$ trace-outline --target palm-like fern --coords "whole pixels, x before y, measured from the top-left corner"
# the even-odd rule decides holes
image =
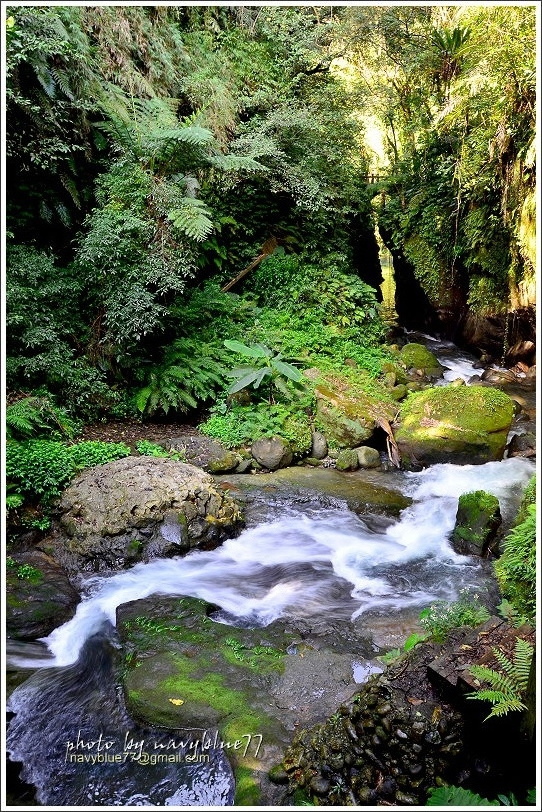
[[[70,438],[74,436],[75,426],[63,410],[57,407],[47,397],[34,397],[30,396],[22,398],[7,407],[5,417],[7,439],[25,439],[38,437],[43,430],[55,429],[65,436]]]
[[[213,396],[219,388],[225,385],[225,372],[219,360],[221,351],[211,345],[202,345],[188,339],[178,339],[168,348],[162,365],[153,369],[150,374],[147,385],[138,392],[135,399],[136,406],[141,413],[150,415],[162,410],[166,415],[170,409],[185,412]]]
[[[488,683],[490,687],[472,693],[466,698],[489,701],[493,706],[491,711],[486,720],[493,716],[502,716],[513,711],[527,710],[522,700],[527,688],[534,648],[528,641],[518,638],[515,645],[514,660],[510,660],[499,650],[493,647],[493,653],[503,671],[497,671],[484,666],[471,665],[470,672],[478,680]]]

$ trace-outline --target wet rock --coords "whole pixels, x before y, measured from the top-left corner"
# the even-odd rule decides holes
[[[356,470],[359,466],[358,455],[356,449],[344,449],[339,452],[336,463],[336,467],[338,471],[351,471]]]
[[[310,457],[320,460],[324,459],[328,453],[328,444],[325,435],[317,431],[312,431],[312,446],[310,454]]]
[[[140,560],[149,560],[153,557],[178,554],[204,542],[217,542],[241,523],[239,507],[232,497],[217,488],[212,477],[196,467],[169,459],[146,457],[128,457],[86,470],[65,490],[60,502],[60,524],[67,538],[57,534],[40,545],[70,572],[84,570],[101,571],[128,566]]]
[[[481,490],[463,494],[459,498],[455,526],[451,535],[452,546],[458,554],[483,556],[487,555],[496,538],[497,532],[502,522],[499,502],[496,496]]]
[[[412,396],[401,405],[399,427],[394,435],[404,464],[408,466],[416,463],[426,465],[451,461],[456,464],[480,463],[502,459],[514,413],[514,404],[509,396],[497,389],[483,386],[464,386],[458,387],[443,386],[429,388]]]
[[[258,463],[264,468],[272,471],[277,469],[286,467],[292,462],[293,456],[292,452],[287,442],[283,439],[279,437],[257,439],[251,446],[251,453]]]
[[[73,616],[79,596],[62,567],[44,553],[38,550],[15,554],[7,557],[6,578],[6,629],[8,637],[23,640],[31,640],[46,636],[55,628],[68,620]]]
[[[521,434],[514,434],[509,443],[507,448],[509,457],[519,456],[524,457],[534,457],[536,454],[536,435],[532,432],[526,432]]]
[[[355,449],[354,450],[357,454],[359,466],[362,468],[377,468],[381,466],[380,454],[377,449],[367,446],[362,446]]]

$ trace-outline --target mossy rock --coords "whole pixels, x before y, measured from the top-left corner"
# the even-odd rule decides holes
[[[398,364],[391,361],[386,361],[382,363],[382,371],[384,375],[392,374],[395,376],[394,385],[399,384],[408,384],[408,378],[403,368]]]
[[[396,409],[389,392],[384,385],[374,381],[369,385],[362,370],[356,371],[357,380],[343,376],[338,373],[322,373],[315,388],[315,395],[317,400],[316,421],[318,428],[322,430],[332,447],[352,449],[365,443],[372,435],[378,423],[378,417],[383,416],[391,420]]]
[[[480,463],[502,459],[506,445],[507,436],[514,416],[514,403],[508,395],[492,387],[478,386],[453,387],[452,386],[433,387],[412,394],[401,404],[399,429],[394,434],[405,466],[416,463],[429,464],[452,462],[457,464]]]
[[[13,639],[29,640],[47,636],[59,625],[67,621],[73,616],[79,596],[62,567],[46,554],[38,549],[8,556],[6,571],[6,626],[8,635]]]
[[[461,554],[482,556],[486,555],[496,537],[497,532],[502,522],[499,501],[494,495],[482,490],[462,494],[459,498],[455,526],[451,536],[451,540],[455,551]]]
[[[339,452],[336,463],[337,470],[342,471],[348,471],[357,470],[359,463],[357,450],[353,449],[344,449]]]
[[[425,375],[438,377],[442,375],[443,369],[435,355],[423,345],[414,342],[405,345],[401,350],[399,356],[401,363],[408,369],[420,370]]]

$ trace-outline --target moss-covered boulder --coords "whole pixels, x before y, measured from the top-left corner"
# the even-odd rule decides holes
[[[396,406],[391,395],[384,385],[371,378],[365,370],[355,369],[346,374],[317,372],[318,377],[315,382],[316,410],[316,422],[332,446],[351,449],[363,444],[372,436],[381,416],[389,420],[393,418]]]
[[[300,643],[308,634],[276,622],[265,628],[245,629],[221,623],[215,606],[194,598],[154,597],[121,605],[117,610],[117,627],[124,655],[122,682],[128,710],[137,722],[172,729],[198,728],[213,737],[215,729],[227,755],[233,763],[236,777],[236,805],[265,803],[270,806],[278,805],[277,787],[267,777],[267,772],[280,758],[296,726],[324,719],[342,698],[349,698],[356,688],[353,678],[352,655],[336,651],[338,636],[333,634],[333,650]]]
[[[8,556],[6,560],[6,630],[9,637],[24,640],[35,639],[46,636],[55,628],[68,620],[73,616],[79,596],[63,569],[51,558],[37,549]]]
[[[482,490],[462,494],[459,498],[455,526],[451,536],[451,540],[454,548],[459,554],[485,556],[495,540],[497,532],[502,522],[499,501],[494,495]]]
[[[514,403],[508,395],[494,388],[482,386],[471,386],[459,387],[444,386],[434,387],[412,394],[402,403],[400,411],[400,426],[394,434],[405,466],[417,463],[428,464],[451,462],[459,464],[478,463],[502,459],[514,413]]]
[[[406,369],[412,369],[430,377],[440,377],[443,372],[443,368],[434,354],[423,345],[414,342],[404,345],[399,354],[400,361]]]
[[[336,462],[336,468],[340,471],[350,471],[357,470],[359,463],[357,450],[353,449],[344,449],[339,452]]]

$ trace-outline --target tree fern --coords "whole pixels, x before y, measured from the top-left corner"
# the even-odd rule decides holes
[[[210,218],[210,211],[204,202],[199,199],[190,197],[186,197],[182,202],[180,207],[169,212],[168,217],[173,223],[174,227],[187,236],[199,242],[205,240],[213,230],[214,226]]]
[[[509,660],[500,649],[493,648],[493,654],[503,671],[497,671],[484,666],[471,665],[470,672],[476,679],[489,684],[490,688],[483,688],[470,694],[467,698],[488,701],[494,706],[486,720],[493,716],[502,716],[514,711],[526,710],[527,706],[523,703],[522,699],[526,691],[534,648],[528,641],[518,638],[515,645],[514,660]]]

